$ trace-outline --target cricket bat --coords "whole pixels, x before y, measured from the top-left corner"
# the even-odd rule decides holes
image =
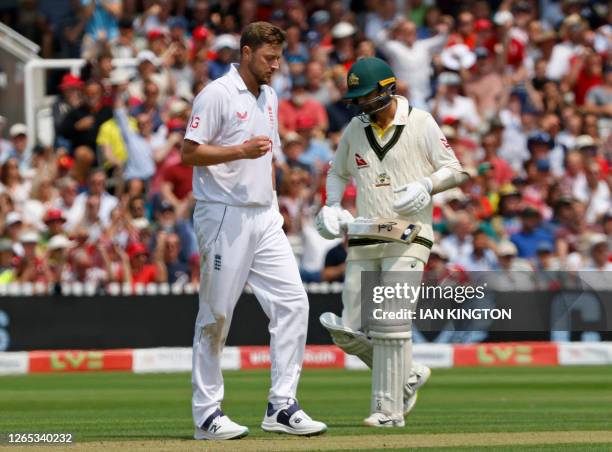
[[[347,233],[350,238],[368,238],[381,240],[387,240],[406,244],[410,244],[421,230],[421,225],[412,223],[410,221],[397,218],[367,218],[357,217],[355,221],[349,224]]]

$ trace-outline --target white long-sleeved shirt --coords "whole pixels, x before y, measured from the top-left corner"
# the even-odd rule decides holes
[[[426,39],[418,40],[411,46],[396,40],[388,39],[388,31],[384,30],[376,36],[375,44],[387,58],[397,78],[407,83],[409,88],[411,104],[419,108],[427,108],[426,100],[432,95],[430,85],[432,56],[443,48],[449,35],[437,35]]]

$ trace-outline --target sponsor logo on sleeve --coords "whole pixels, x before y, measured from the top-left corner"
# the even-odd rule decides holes
[[[192,129],[197,129],[200,123],[200,117],[196,115],[194,116],[193,116],[190,123],[190,128]]]

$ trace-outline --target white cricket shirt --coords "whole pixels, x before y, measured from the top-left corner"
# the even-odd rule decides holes
[[[418,181],[444,167],[463,172],[463,168],[431,114],[417,108],[410,109],[407,99],[401,96],[394,96],[397,101],[397,110],[391,125],[381,138],[371,127],[369,122],[365,123],[354,117],[345,130],[340,142],[334,159],[330,171],[347,180],[353,176],[357,187],[357,215],[368,218],[395,218],[399,216],[393,209],[393,202],[396,197],[393,190],[403,185]],[[428,252],[423,254],[425,248],[392,243],[383,245],[385,256],[413,255],[426,262]],[[418,235],[433,241],[432,217],[433,203],[429,203],[425,208],[407,219],[421,223],[423,228]],[[353,247],[349,253],[349,261],[355,249],[368,247]],[[362,254],[360,258],[372,258]]]
[[[237,64],[232,64],[230,71],[225,75],[208,84],[195,98],[190,121],[184,138],[198,143],[220,146],[231,146],[238,145],[256,136],[268,136],[272,143],[273,151],[257,159],[243,159],[215,165],[194,167],[193,176],[193,193],[196,200],[239,206],[271,206],[273,198],[272,177],[272,155],[280,152],[280,142],[277,117],[278,107],[277,97],[272,88],[266,85],[260,85],[260,94],[257,99],[247,88],[239,73]]]

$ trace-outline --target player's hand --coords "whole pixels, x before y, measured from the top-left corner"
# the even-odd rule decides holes
[[[350,212],[344,209],[339,205],[332,206],[324,206],[318,214],[315,220],[315,224],[318,232],[323,238],[330,240],[341,237],[346,232],[348,225],[354,221],[354,219]]]
[[[431,182],[428,178],[423,180],[411,183],[398,188],[394,190],[394,193],[399,194],[393,204],[394,211],[403,216],[410,216],[415,214],[427,206],[431,200]]]
[[[269,137],[265,136],[257,136],[252,138],[241,145],[241,151],[244,159],[255,159],[261,157],[271,150],[271,141]]]

